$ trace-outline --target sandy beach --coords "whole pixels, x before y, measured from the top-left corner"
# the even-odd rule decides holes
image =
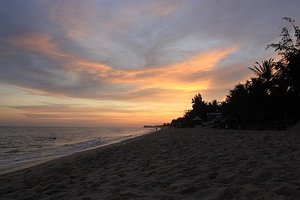
[[[146,135],[101,148],[84,152],[61,158],[39,165],[0,176],[0,199],[113,199],[117,200],[136,199],[232,199],[299,199],[300,193],[300,136],[298,130],[280,131],[248,131],[216,130],[197,128],[193,129],[169,129]]]

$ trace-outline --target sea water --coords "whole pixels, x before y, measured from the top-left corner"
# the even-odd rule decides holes
[[[40,127],[0,127],[0,174],[26,167],[30,163],[38,163],[47,160],[72,154],[78,152],[110,144],[151,132],[154,129],[136,128],[77,128],[79,127],[74,128]]]

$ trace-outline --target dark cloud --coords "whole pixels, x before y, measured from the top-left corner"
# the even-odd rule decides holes
[[[147,95],[157,97],[167,94],[169,90],[150,85],[147,87],[141,83],[126,81],[126,73],[135,70],[158,69],[184,61],[203,52],[209,52],[217,49],[235,46],[239,49],[217,63],[214,69],[208,70],[198,70],[198,72],[181,77],[182,81],[203,80],[210,79],[215,90],[233,82],[238,82],[247,76],[247,68],[251,63],[270,57],[272,53],[264,51],[265,46],[276,39],[280,31],[279,27],[283,24],[280,19],[285,16],[289,16],[300,22],[299,8],[300,2],[296,0],[286,2],[278,0],[267,0],[241,1],[235,0],[213,1],[181,1],[177,0],[169,1],[90,1],[68,0],[64,1],[12,0],[2,0],[0,7],[0,81],[28,89],[41,91],[50,95],[64,95],[74,97],[106,99],[144,99]],[[124,76],[110,74],[106,77],[99,76],[97,70],[85,71],[78,61],[86,60],[92,63],[99,63],[109,66],[112,70],[121,70]],[[152,76],[152,71],[146,71],[135,76],[138,80]],[[109,81],[116,78],[125,79],[118,81]]]

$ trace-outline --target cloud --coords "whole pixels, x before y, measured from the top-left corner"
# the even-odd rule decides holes
[[[45,104],[26,106],[15,106],[10,108],[17,110],[22,116],[26,117],[26,122],[30,124],[33,120],[36,123],[45,125],[45,123],[54,125],[65,124],[74,124],[74,122],[79,124],[104,126],[111,125],[125,125],[127,126],[144,124],[149,122],[156,118],[157,123],[161,123],[165,120],[169,120],[170,116],[178,114],[176,110],[169,108],[162,113],[162,109],[159,109],[159,105],[155,105],[151,110],[151,108],[139,107],[140,106],[124,107],[106,108],[102,106],[93,107],[84,105],[85,106],[80,105],[50,104]]]
[[[189,1],[175,0],[162,1],[158,0],[148,1],[68,0],[64,1],[54,0],[39,1],[35,0],[20,1],[16,0],[2,0],[0,7],[0,84],[16,86],[36,95],[42,95],[50,97],[66,97],[107,101],[142,103],[146,104],[150,102],[160,103],[181,109],[195,93],[200,92],[209,100],[214,98],[222,99],[230,88],[235,84],[248,78],[250,73],[247,68],[255,62],[274,56],[274,52],[264,50],[266,45],[278,40],[280,32],[280,26],[284,25],[280,19],[285,16],[291,17],[299,23],[300,19],[299,10],[300,2],[292,0],[288,3],[278,0],[255,0],[251,1],[225,0],[214,0],[210,1],[194,0]]]
[[[44,94],[53,95],[63,95],[81,98],[110,99],[130,99],[141,100],[157,98],[164,99],[176,91],[182,93],[209,88],[209,80],[201,79],[201,75],[207,71],[213,69],[217,63],[235,50],[233,49],[222,49],[197,55],[192,57],[185,61],[180,63],[157,67],[146,67],[134,70],[130,69],[127,70],[115,69],[110,66],[101,63],[97,63],[79,58],[67,52],[60,51],[59,44],[54,41],[45,35],[39,34],[35,34],[17,38],[11,38],[5,43],[11,50],[5,52],[6,60],[0,60],[1,66],[5,66],[6,73],[1,74],[1,80],[17,86],[39,91]],[[198,80],[190,78],[196,74],[200,74]]]

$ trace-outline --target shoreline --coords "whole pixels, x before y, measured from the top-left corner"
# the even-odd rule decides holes
[[[131,135],[130,137],[114,141],[103,144],[102,144],[99,146],[89,147],[89,148],[70,153],[67,153],[63,155],[54,155],[48,156],[44,158],[38,158],[30,160],[20,161],[1,166],[0,167],[0,176],[3,175],[17,171],[22,170],[36,166],[42,164],[58,159],[74,155],[75,154],[76,154],[101,148],[119,143],[121,143],[124,141],[133,139],[138,137],[142,137],[144,135],[150,134],[156,132],[156,130],[152,130],[154,131],[143,133],[145,134],[137,135]]]
[[[262,198],[267,199],[296,199],[300,194],[300,174],[299,170],[300,162],[300,137],[297,131],[250,131],[216,130],[199,128],[189,129],[174,129],[170,128],[128,139],[121,142],[86,151],[80,152],[25,169],[0,175],[0,198],[23,199],[23,198],[44,199],[52,198],[57,199],[138,199],[231,199],[235,198],[246,199]]]

